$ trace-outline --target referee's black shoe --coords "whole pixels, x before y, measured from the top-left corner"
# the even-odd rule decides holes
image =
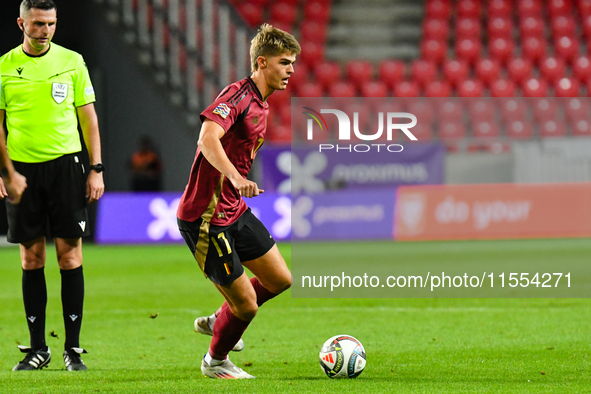
[[[51,359],[51,353],[48,347],[46,351],[42,350],[34,350],[29,347],[19,345],[18,347],[22,353],[26,353],[25,358],[16,365],[12,370],[15,371],[38,370],[42,369],[48,365]]]
[[[87,353],[87,351],[81,348],[72,348],[64,351],[63,357],[66,366],[66,370],[71,371],[84,371],[88,369],[80,357],[80,354]]]

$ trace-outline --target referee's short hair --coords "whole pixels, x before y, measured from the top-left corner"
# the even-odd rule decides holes
[[[48,10],[55,9],[57,12],[57,7],[53,0],[22,0],[20,7],[20,16],[23,17],[27,13],[33,8],[44,10]]]

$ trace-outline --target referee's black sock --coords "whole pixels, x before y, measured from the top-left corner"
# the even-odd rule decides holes
[[[44,273],[44,267],[32,270],[23,270],[22,283],[23,298],[28,326],[30,334],[30,345],[33,350],[47,350],[45,339],[45,328],[46,316],[47,294],[46,283]]]
[[[64,323],[66,332],[65,349],[69,349],[73,347],[79,347],[79,338],[80,334],[83,310],[84,290],[84,279],[82,266],[71,270],[61,270],[62,286],[61,295],[62,299]]]

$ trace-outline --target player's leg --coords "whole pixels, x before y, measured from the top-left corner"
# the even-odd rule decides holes
[[[82,263],[82,244],[81,237],[89,235],[88,216],[86,205],[86,176],[80,153],[65,155],[48,163],[48,173],[53,174],[53,181],[51,185],[51,198],[48,202],[48,212],[51,232],[54,237],[56,250],[61,276],[61,295],[63,310],[63,317],[66,332],[64,358],[67,370],[87,370],[80,357],[85,351],[79,347],[79,339],[83,313],[84,287],[84,277]]]
[[[253,378],[253,376],[234,365],[228,358],[228,354],[233,348],[257,313],[256,294],[246,274],[242,272],[240,276],[230,284],[224,285],[214,284],[226,300],[225,307],[217,318],[213,330],[213,337],[208,351],[203,360],[201,368],[203,374],[207,377],[225,379],[244,378]]]
[[[65,332],[65,342],[64,361],[66,365],[66,369],[71,371],[86,370],[86,367],[80,356],[85,350],[80,348],[79,342],[83,313],[84,289],[84,279],[82,263],[82,242],[81,238],[55,238],[55,245],[61,277],[61,294]]]
[[[12,369],[16,371],[40,369],[47,365],[50,361],[51,357],[50,351],[45,342],[45,330],[47,295],[46,284],[44,272],[45,258],[46,254],[45,247],[45,238],[41,237],[33,241],[23,243],[20,245],[21,261],[23,271],[22,282],[22,286],[23,298],[30,338],[30,347],[19,346],[20,351],[26,354],[25,358]]]
[[[19,346],[21,352],[26,353],[25,358],[15,366],[12,370],[23,370],[40,369],[49,363],[51,358],[50,351],[45,342],[45,331],[47,296],[44,268],[46,259],[45,240],[45,228],[47,217],[46,205],[41,191],[43,178],[39,176],[42,165],[28,163],[14,162],[15,169],[27,178],[28,187],[23,194],[20,204],[6,203],[9,228],[7,241],[20,244],[21,265],[23,270],[22,279],[22,287],[23,299],[30,336],[30,347]]]

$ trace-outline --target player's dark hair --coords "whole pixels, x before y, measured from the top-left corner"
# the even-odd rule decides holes
[[[29,11],[33,8],[44,10],[48,10],[55,9],[57,12],[57,6],[53,0],[22,0],[20,7],[20,14],[22,15]]]
[[[251,62],[251,67],[252,73],[258,69],[258,64],[257,60],[259,56],[277,56],[285,53],[289,53],[293,55],[298,55],[301,51],[300,45],[293,35],[270,25],[266,23],[259,27],[257,34],[251,42],[250,52]]]

